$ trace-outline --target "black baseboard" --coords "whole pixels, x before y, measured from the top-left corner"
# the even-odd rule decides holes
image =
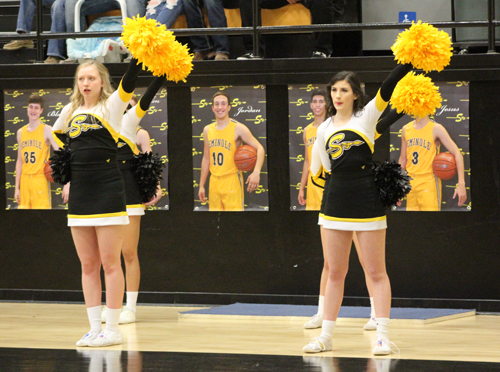
[[[243,303],[309,305],[316,305],[319,297],[311,295],[292,295],[258,294],[218,293],[186,292],[140,292],[139,303],[144,304],[174,305],[213,306],[227,305],[238,302]],[[392,298],[392,307],[439,308],[466,309],[475,309],[479,313],[500,313],[500,300],[474,299],[446,299],[424,298]],[[0,289],[0,301],[9,302],[50,302],[83,303],[83,291],[59,290],[22,289]],[[343,306],[369,306],[369,300],[365,297],[357,297],[345,296]]]

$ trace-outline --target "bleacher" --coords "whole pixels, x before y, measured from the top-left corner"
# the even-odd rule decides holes
[[[284,58],[301,57],[306,58],[310,56],[313,41],[311,32],[304,34],[270,35],[263,35],[266,46],[266,57],[271,58]],[[262,26],[288,26],[311,25],[311,18],[309,10],[300,4],[291,4],[282,8],[270,10],[262,9]],[[20,0],[0,0],[0,34],[5,35],[9,33],[15,33]],[[0,64],[25,63],[34,62],[36,58],[36,49],[21,49],[17,51],[3,51],[3,45],[10,41],[0,42]],[[240,36],[230,36],[230,59],[234,59],[245,53]],[[228,27],[241,27],[240,10],[234,6],[225,10],[228,23]],[[360,46],[353,48],[348,36],[342,49],[349,55],[357,55],[361,53]],[[50,31],[51,20],[50,15],[50,9],[43,8],[43,31]],[[172,29],[183,29],[187,28],[185,16],[181,15],[174,25]],[[179,41],[189,44],[189,38],[185,37]],[[36,16],[32,26],[36,30]],[[360,39],[359,35],[354,37]],[[351,32],[351,41],[353,33]]]
[[[17,20],[20,2],[19,0],[0,0],[0,35],[12,34],[16,32]],[[2,46],[9,42],[9,41],[0,42],[0,63],[3,64],[22,63],[33,62],[36,60],[36,49],[26,49],[24,48],[17,51],[4,51]],[[51,20],[50,9],[44,7],[42,22],[44,31],[50,31]],[[33,22],[33,34],[35,34],[37,20],[35,15]]]

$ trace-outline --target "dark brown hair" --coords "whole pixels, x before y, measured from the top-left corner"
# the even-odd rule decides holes
[[[350,85],[354,95],[357,95],[357,99],[354,100],[353,107],[353,114],[357,113],[363,109],[365,105],[365,97],[364,93],[362,89],[362,84],[358,76],[355,72],[349,71],[343,71],[338,73],[334,76],[326,88],[328,93],[326,101],[327,102],[326,111],[327,117],[331,117],[336,114],[336,110],[333,104],[331,97],[331,92],[332,86],[336,84],[339,81],[346,81]]]
[[[231,100],[228,94],[224,92],[219,91],[215,93],[212,98],[212,105],[214,105],[214,101],[216,97],[221,96],[223,96],[227,98],[229,106],[231,102]]]
[[[43,109],[44,105],[44,101],[43,97],[36,94],[32,94],[34,95],[30,95],[28,99],[28,105],[31,104],[39,104],[41,109]]]

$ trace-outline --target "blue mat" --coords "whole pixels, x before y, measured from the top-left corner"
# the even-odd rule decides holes
[[[235,304],[204,309],[181,312],[181,314],[227,315],[246,316],[272,316],[295,317],[310,317],[317,313],[317,306],[291,305],[253,304],[235,303]],[[473,312],[476,310],[472,309],[445,309],[423,308],[391,308],[391,319],[409,319],[424,320],[443,317],[452,316]],[[370,314],[370,307],[362,307],[342,306],[339,313],[339,318],[367,318]]]

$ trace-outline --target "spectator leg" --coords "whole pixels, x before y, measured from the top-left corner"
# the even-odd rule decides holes
[[[80,31],[84,31],[86,27],[85,15],[92,15],[106,12],[111,10],[120,9],[119,3],[113,0],[85,0],[81,7],[80,14],[80,23],[81,27]],[[67,32],[75,32],[74,26],[75,14],[75,5],[78,0],[66,0],[65,13],[66,22],[66,26]]]
[[[51,18],[52,20],[50,32],[53,33],[66,32],[65,11],[65,4],[66,0],[55,0],[51,7]],[[53,56],[58,57],[65,60],[66,50],[66,39],[50,39],[48,45],[48,49],[47,56]]]
[[[203,15],[197,0],[182,0],[188,28],[204,28],[206,27],[203,20]],[[190,39],[194,46],[194,52],[207,52],[213,49],[209,37],[205,35],[200,35],[198,36],[191,36]]]
[[[249,0],[245,1],[240,1],[240,11],[242,23],[242,27],[252,27],[253,23],[253,8],[252,6],[253,0]],[[258,0],[259,8],[270,9],[277,9],[289,4],[287,0]],[[244,48],[249,53],[253,51],[253,35],[248,34],[242,36]],[[264,54],[265,46],[263,42],[262,36],[259,40],[259,46],[260,54],[263,55]],[[258,23],[259,27],[262,24],[261,19],[261,13],[259,10],[258,15]]]
[[[135,16],[143,17],[145,14],[146,7],[145,0],[126,0],[127,10],[127,17],[131,18]]]
[[[21,0],[19,10],[17,21],[17,27],[16,29],[17,33],[30,33],[32,28],[32,24],[35,14],[36,7],[35,0]]]
[[[345,6],[345,0],[310,0],[308,4],[311,14],[312,24],[330,24],[342,21],[342,17]],[[313,51],[324,53],[328,56],[332,55],[333,32],[315,32],[314,37],[315,41]]]
[[[169,29],[172,27],[179,15],[183,14],[183,4],[182,0],[167,0],[166,2],[162,2],[155,7],[147,10],[146,17],[148,19],[155,19],[158,23],[166,25],[167,29]]]
[[[204,5],[206,9],[210,27],[219,28],[227,28],[227,21],[222,0],[204,0]],[[214,45],[216,53],[221,53],[229,55],[229,39],[227,35],[213,35],[212,38]]]

